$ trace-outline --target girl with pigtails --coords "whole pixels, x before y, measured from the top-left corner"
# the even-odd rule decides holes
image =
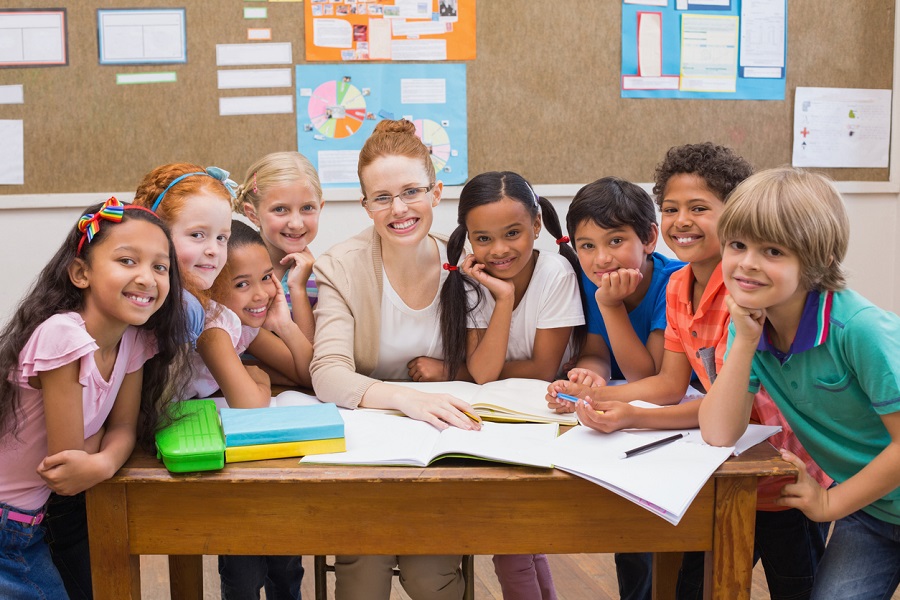
[[[576,336],[584,322],[579,286],[577,257],[562,234],[557,214],[549,201],[538,196],[524,178],[513,172],[488,172],[474,177],[461,191],[458,212],[458,225],[448,243],[448,278],[441,292],[441,325],[447,373],[458,374],[463,365],[476,383],[484,383],[503,378],[520,377],[553,380],[568,360],[575,355]],[[523,600],[548,600],[556,597],[546,555],[497,555],[493,560],[504,598]],[[543,222],[561,249],[559,255],[535,250],[534,245]],[[461,255],[467,237],[472,249],[458,269],[454,267]]]

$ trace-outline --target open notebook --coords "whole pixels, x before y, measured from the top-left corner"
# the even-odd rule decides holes
[[[548,468],[552,467],[550,445],[558,434],[558,424],[524,424],[484,423],[481,431],[467,431],[452,427],[439,431],[427,423],[404,417],[397,417],[376,411],[341,411],[345,424],[346,452],[308,456],[300,460],[304,463],[362,465],[392,465],[425,466],[442,457],[461,457]]]
[[[624,459],[618,458],[621,453],[647,443],[648,437],[621,431],[608,434],[598,432],[584,426],[578,426],[560,436],[553,444],[553,461],[556,467],[600,485],[632,501],[675,525],[679,523],[690,504],[711,475],[732,453],[733,447],[714,447],[681,439],[654,450]],[[655,439],[667,437],[673,432],[655,431]]]
[[[548,408],[545,398],[549,382],[532,379],[512,378],[487,383],[482,385],[462,381],[442,382],[391,382],[392,384],[411,388],[430,393],[446,393],[468,402],[484,420],[499,422],[508,422],[557,423],[563,425],[577,425],[576,413],[558,414]]]

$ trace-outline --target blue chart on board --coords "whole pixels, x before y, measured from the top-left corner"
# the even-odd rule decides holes
[[[705,3],[695,1],[688,3],[688,10],[675,9],[676,0],[668,0],[667,5],[662,7],[649,4],[622,3],[622,98],[662,98],[740,100],[783,100],[785,96],[785,67],[780,68],[780,77],[744,77],[744,68],[738,66],[735,91],[716,92],[704,91],[684,91],[677,89],[625,89],[625,78],[638,75],[638,14],[642,12],[659,13],[661,17],[661,27],[662,77],[676,79],[681,73],[681,56],[682,18],[686,15],[703,15],[741,17],[740,5],[743,0],[730,0],[725,7],[721,1]],[[785,54],[787,49],[787,33],[785,27],[784,40]],[[785,21],[787,17],[787,4],[785,0]]]
[[[323,187],[356,187],[359,183],[356,174],[356,161],[361,148],[380,120],[406,118],[415,124],[417,134],[430,150],[437,178],[449,185],[464,184],[468,177],[466,85],[466,66],[462,64],[435,65],[349,65],[296,65],[296,85],[298,150],[312,161],[319,172]]]

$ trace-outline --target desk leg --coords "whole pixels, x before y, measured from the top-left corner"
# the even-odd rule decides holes
[[[170,592],[172,600],[203,600],[203,587],[202,556],[188,555],[170,555],[169,560]]]
[[[139,600],[141,596],[139,556],[130,554],[126,496],[127,494],[125,485],[107,484],[98,484],[87,491],[86,498],[94,600],[122,600],[126,599]]]
[[[716,478],[716,510],[713,537],[713,551],[706,553],[705,570],[704,598],[714,600],[750,600],[753,558],[757,477],[742,477],[728,478]]]
[[[672,552],[668,553],[653,553],[653,559],[652,582],[652,598],[655,600],[674,600],[676,596],[677,579],[683,558],[683,553],[677,552]]]

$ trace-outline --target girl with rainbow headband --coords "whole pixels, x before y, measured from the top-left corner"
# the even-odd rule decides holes
[[[309,340],[313,340],[315,329],[313,310],[318,297],[316,283],[312,271],[315,259],[308,246],[316,237],[319,219],[324,203],[319,177],[310,161],[299,152],[276,152],[264,156],[248,169],[244,183],[240,186],[234,205],[235,211],[244,215],[258,227],[274,268],[274,276],[281,284],[294,320]]]
[[[548,200],[539,197],[524,178],[513,172],[488,172],[476,176],[463,187],[458,207],[458,226],[451,236],[448,246],[448,279],[441,291],[441,324],[447,373],[458,375],[466,369],[477,384],[512,377],[554,379],[569,359],[575,355],[573,329],[584,324],[576,256],[562,232],[556,212]],[[505,598],[523,600],[550,600],[556,597],[547,556],[542,555],[497,555],[492,559]],[[557,240],[559,255],[534,250],[534,241],[539,235],[542,221]],[[460,270],[455,267],[467,236],[473,251],[465,257]]]
[[[112,476],[129,457],[137,440],[151,447],[160,407],[178,383],[170,366],[184,348],[186,326],[178,265],[167,227],[150,210],[123,205],[114,198],[89,208],[65,239],[0,335],[0,461],[4,466],[0,486],[0,598],[42,598],[89,597],[91,587],[83,504],[56,526],[81,532],[64,558],[75,558],[64,584],[44,542],[44,507],[52,492],[71,497]]]

